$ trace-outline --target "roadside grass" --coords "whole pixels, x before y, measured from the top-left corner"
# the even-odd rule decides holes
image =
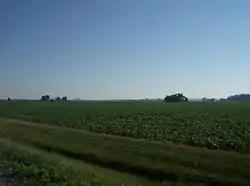
[[[160,185],[172,186],[170,185],[178,186],[183,184],[176,183],[172,184],[168,183],[151,182],[150,180],[138,177],[125,173],[121,173],[108,169],[89,164],[82,161],[71,159],[56,153],[47,152],[47,151],[18,143],[13,141],[1,138],[0,141],[0,172],[1,176],[0,183],[2,183],[1,180],[12,186],[39,186],[43,185],[56,186],[116,186],[143,186]]]
[[[1,177],[5,179],[8,185],[24,186],[45,185],[61,186],[65,185],[70,186],[76,185],[77,186],[87,186],[94,185],[90,182],[88,182],[80,177],[77,172],[61,162],[51,161],[43,157],[36,154],[20,148],[20,147],[11,143],[7,141],[1,140],[0,143],[0,167]]]
[[[60,155],[79,162],[82,161],[108,171],[113,171],[117,174],[126,175],[132,175],[135,179],[130,182],[139,185],[140,181],[144,180],[143,185],[236,185],[249,185],[250,181],[250,157],[246,154],[238,154],[234,152],[223,151],[192,147],[187,146],[136,139],[93,133],[84,131],[33,123],[17,120],[0,118],[0,137],[14,141],[35,148]],[[99,179],[97,174],[97,180],[104,181]],[[94,173],[96,171],[89,171]]]

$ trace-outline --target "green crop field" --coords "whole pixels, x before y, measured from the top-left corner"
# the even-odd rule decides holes
[[[59,162],[64,158],[73,165],[66,170],[58,169],[58,174],[66,175],[71,173],[71,170],[78,171],[70,178],[66,178],[65,183],[71,183],[75,175],[82,175],[81,179],[77,179],[75,184],[84,185],[190,185],[250,185],[250,179],[249,169],[250,165],[250,114],[250,103],[230,102],[205,102],[171,103],[134,101],[128,102],[69,102],[9,101],[1,101],[0,106],[0,137],[10,143],[14,143],[19,154],[20,146],[45,153],[48,157],[57,154],[58,158],[54,158]],[[48,177],[46,183],[61,185],[63,183],[53,182],[54,178]],[[88,168],[80,167],[74,161],[86,163]],[[13,149],[3,151],[11,154]],[[0,172],[6,168],[0,166]],[[33,165],[41,166],[35,162]],[[13,165],[18,165],[21,161]],[[48,170],[42,167],[41,169]]]
[[[245,152],[250,150],[250,104],[246,103],[223,102],[213,103],[174,103],[170,104],[158,103],[130,102],[118,103],[78,102],[54,103],[32,102],[5,102],[0,105],[0,117],[14,118],[23,120],[73,128],[82,129],[89,131],[138,138],[143,138],[165,142],[171,142],[205,147],[215,149],[235,150]]]

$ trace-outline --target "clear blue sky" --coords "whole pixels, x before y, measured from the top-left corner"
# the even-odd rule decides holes
[[[163,97],[167,94],[182,92],[189,97],[224,97],[236,93],[250,93],[250,1],[212,0],[112,0],[22,0],[0,0],[0,98],[39,98],[44,94],[50,94],[54,96],[67,96],[71,98],[94,99],[106,99],[151,98]]]

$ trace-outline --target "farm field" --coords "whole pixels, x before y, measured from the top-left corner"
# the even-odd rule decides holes
[[[250,149],[250,103],[225,102],[205,103],[169,103],[169,104],[154,102],[151,103],[143,102],[58,102],[53,103],[35,102],[16,102],[12,102],[2,102],[0,105],[0,117],[11,118],[47,124],[79,129],[83,129],[88,131],[129,137],[146,139],[165,142],[171,142],[196,146],[206,147],[212,149],[217,149],[234,150],[247,153]]]
[[[49,171],[54,171],[57,176],[61,175],[65,185],[112,185],[249,185],[250,181],[250,158],[249,154],[250,146],[250,103],[226,102],[202,103],[197,102],[183,103],[139,102],[58,102],[20,101],[1,101],[0,106],[0,137],[2,141],[0,145],[5,147],[0,152],[0,161],[13,162],[13,160],[7,158],[6,153],[13,154],[20,154],[20,161],[7,164],[16,172],[25,172],[24,169],[20,169],[27,160],[23,154],[33,157],[38,157],[47,163],[43,164],[38,161],[30,162],[34,167],[25,176],[30,178],[35,176],[38,185],[39,181],[36,176],[36,170],[45,177],[41,180],[45,185],[51,183],[55,185],[62,185],[62,183],[53,177],[46,177]],[[61,162],[66,162],[71,165],[65,169],[60,167]],[[6,171],[6,166],[0,166],[0,170]],[[56,169],[47,169],[51,163]],[[35,182],[31,180],[31,186]]]

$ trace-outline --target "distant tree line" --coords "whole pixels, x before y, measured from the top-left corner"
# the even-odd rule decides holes
[[[189,100],[188,98],[181,93],[175,93],[177,94],[167,95],[164,99],[164,101],[167,102],[188,102]],[[250,101],[250,94],[241,94],[237,95],[232,95],[226,98],[227,99],[223,98],[219,99],[221,101],[227,101],[225,100],[232,101]],[[61,97],[59,97],[51,98],[51,96],[47,94],[48,95],[43,95],[40,99],[40,100],[45,102],[62,101],[67,101],[67,96]],[[200,100],[204,101],[215,101],[215,98],[207,98],[205,97]],[[9,98],[6,99],[9,101],[13,100],[9,97]],[[157,99],[160,100],[160,98]],[[147,100],[146,98],[145,100]]]
[[[166,102],[188,102],[188,98],[181,93],[177,93],[172,95],[167,95],[164,100]]]
[[[62,97],[57,97],[54,99],[51,98],[50,95],[43,95],[40,100],[43,101],[47,102],[52,101],[50,102],[57,101],[67,101],[67,97],[65,96],[61,98]]]
[[[234,101],[250,101],[250,95],[248,94],[241,94],[237,95],[233,95],[228,97],[227,100]]]
[[[205,97],[201,99],[203,100],[201,101],[215,101],[215,98],[210,98],[210,99]]]

